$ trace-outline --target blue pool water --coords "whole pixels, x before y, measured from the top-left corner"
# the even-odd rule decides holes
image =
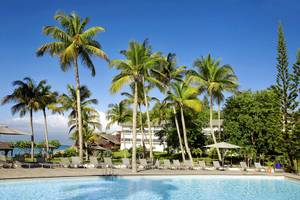
[[[125,199],[152,200],[166,199],[179,200],[188,200],[192,199],[203,200],[293,200],[300,200],[300,186],[299,182],[289,180],[282,177],[269,177],[255,176],[249,177],[233,176],[156,176],[150,177],[99,177],[67,178],[45,179],[34,180],[12,181],[0,181],[0,199],[3,200],[83,200]]]

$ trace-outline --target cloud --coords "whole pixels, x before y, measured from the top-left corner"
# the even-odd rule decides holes
[[[105,130],[107,125],[109,122],[110,121],[106,119],[106,113],[102,111],[97,110],[99,114],[99,118],[101,119],[99,119],[102,126],[102,131],[107,131],[109,133],[113,133],[111,132],[117,131],[121,129],[121,127],[116,124],[117,123],[112,124],[110,128],[106,130]]]

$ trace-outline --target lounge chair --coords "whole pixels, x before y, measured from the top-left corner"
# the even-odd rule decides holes
[[[155,169],[163,169],[163,165],[162,167],[159,159],[156,159],[155,163],[153,167]]]
[[[183,169],[183,168],[180,162],[178,161],[180,160],[173,160],[173,165],[175,169]]]
[[[23,156],[18,156],[16,162],[15,160],[15,165],[16,167],[29,168],[36,168],[41,166],[36,162],[25,162],[25,157]]]
[[[14,163],[13,162],[9,162],[4,155],[0,155],[0,166],[4,168],[14,168]]]
[[[37,157],[37,163],[43,168],[53,168],[58,166],[60,165],[56,163],[46,162],[44,157]]]
[[[104,160],[104,164],[106,168],[114,168],[113,163],[112,165],[112,161],[110,157],[105,157]]]
[[[139,159],[140,163],[140,167],[144,169],[148,169],[152,167],[152,165],[147,163],[146,159]]]
[[[80,158],[78,157],[71,157],[71,162],[70,167],[73,168],[83,168],[84,167],[82,163],[81,162]]]
[[[213,165],[216,170],[224,171],[226,169],[222,167],[221,168],[219,161],[213,161]]]
[[[127,158],[122,158],[122,165],[126,168],[130,169],[131,167],[130,160]]]
[[[241,170],[243,171],[247,171],[248,170],[248,166],[247,166],[246,162],[240,162]]]
[[[60,157],[60,162],[59,163],[61,167],[65,167],[66,168],[70,167],[71,164],[68,158],[62,157],[61,159]]]
[[[205,161],[204,162],[203,160],[198,162],[199,164],[199,168],[203,170],[207,169],[205,162]]]
[[[185,169],[194,169],[193,164],[192,166],[192,161],[190,160],[186,160],[185,159],[184,164]]]
[[[172,168],[170,160],[166,159],[164,159],[163,162],[163,168],[166,169],[173,169],[173,166]]]
[[[255,162],[254,164],[257,171],[264,172],[266,171],[264,167],[262,166],[261,166],[260,162]]]
[[[102,167],[101,162],[100,164],[97,158],[98,157],[90,156],[90,157],[90,164],[93,165],[94,168],[101,168]]]

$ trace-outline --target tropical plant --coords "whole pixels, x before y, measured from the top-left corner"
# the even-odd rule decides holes
[[[13,115],[17,113],[19,113],[20,117],[24,117],[29,111],[30,117],[31,140],[31,159],[35,158],[34,157],[34,139],[33,118],[33,112],[38,110],[39,108],[39,96],[40,88],[44,85],[45,81],[41,81],[36,85],[34,81],[30,78],[26,77],[22,80],[17,80],[13,82],[13,86],[15,87],[14,91],[10,94],[4,97],[1,102],[2,105],[9,103],[16,103],[11,107],[11,111]]]
[[[75,73],[76,87],[77,105],[79,144],[79,156],[82,160],[83,156],[82,129],[82,122],[80,102],[81,102],[80,97],[80,87],[79,70],[78,59],[80,59],[85,66],[91,71],[92,76],[95,76],[95,68],[90,56],[95,56],[103,58],[108,61],[107,55],[102,51],[100,43],[94,39],[96,35],[100,32],[104,31],[104,28],[97,26],[92,27],[87,29],[86,27],[89,21],[89,18],[82,18],[74,12],[69,15],[67,15],[59,11],[54,17],[58,22],[61,26],[47,26],[43,28],[44,35],[50,36],[56,41],[47,43],[38,48],[37,52],[37,56],[42,56],[46,53],[48,53],[52,56],[58,56],[60,61],[60,66],[63,71],[67,71],[73,65]]]
[[[173,82],[171,86],[171,90],[166,99],[167,100],[174,103],[180,110],[182,126],[184,142],[187,154],[188,154],[190,161],[193,161],[192,155],[189,147],[188,142],[186,130],[186,124],[184,116],[184,107],[187,107],[199,112],[202,110],[202,103],[197,97],[199,93],[199,89],[188,85],[184,82],[183,83]]]
[[[116,123],[117,123],[118,126],[121,126],[121,135],[123,135],[123,141],[124,149],[126,149],[126,147],[125,142],[126,144],[123,128],[123,123],[124,123],[130,120],[131,115],[127,106],[125,102],[123,101],[122,101],[117,104],[110,104],[109,106],[109,110],[107,111],[107,115],[106,117],[109,121],[107,125],[107,128],[112,127],[110,126]],[[126,157],[126,151],[124,151],[124,157]]]
[[[57,100],[58,93],[56,92],[52,92],[51,90],[51,86],[46,84],[46,81],[41,84],[40,89],[38,96],[38,105],[39,109],[42,110],[44,119],[45,132],[44,133],[45,137],[46,153],[48,159],[49,157],[49,149],[48,132],[48,127],[46,111],[47,108],[51,107],[51,105],[55,104]]]
[[[111,61],[110,65],[114,67],[121,72],[113,78],[111,87],[110,89],[112,93],[115,93],[121,89],[125,85],[129,85],[134,84],[134,93],[133,91],[134,97],[133,107],[132,122],[132,171],[137,173],[136,156],[136,137],[137,117],[138,95],[138,84],[142,82],[144,71],[147,66],[152,65],[152,61],[149,57],[148,49],[146,43],[140,44],[135,41],[129,42],[129,47],[127,50],[121,51],[121,54],[125,56],[126,60],[120,60],[116,59]]]
[[[174,81],[178,81],[181,82],[182,78],[185,73],[185,71],[186,67],[184,66],[177,67],[176,62],[176,55],[171,53],[170,53],[163,59],[165,60],[160,60],[151,71],[151,72],[156,79],[157,80],[161,82],[160,86],[162,86],[161,88],[166,97],[167,95],[170,91],[170,86]],[[181,135],[178,121],[177,116],[175,105],[172,106],[172,107],[178,138],[181,151],[182,159],[184,162],[185,158],[185,153],[182,143]]]
[[[210,98],[210,124],[211,134],[213,138],[214,143],[217,143],[216,139],[212,125],[213,113],[213,104],[216,93],[220,96],[221,91],[230,91],[234,88],[236,88],[237,82],[237,78],[231,66],[229,65],[224,65],[220,66],[220,60],[214,60],[210,54],[206,57],[201,57],[200,59],[196,59],[194,63],[196,70],[192,70],[190,73],[188,82],[192,81],[199,84],[201,89],[207,93]],[[217,149],[218,157],[220,161],[222,160],[220,152],[218,148]]]

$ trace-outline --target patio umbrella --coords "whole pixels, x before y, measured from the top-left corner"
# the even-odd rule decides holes
[[[232,144],[224,142],[220,142],[220,143],[213,144],[204,146],[204,147],[209,148],[218,148],[222,150],[223,150],[222,165],[224,165],[224,161],[226,154],[228,151],[228,149],[238,149],[242,148],[242,147]]]
[[[1,134],[4,135],[26,135],[31,136],[31,133],[24,132],[13,128],[9,128],[8,126],[4,125],[0,125],[0,136]]]
[[[223,142],[218,143],[204,146],[208,148],[212,148],[227,149],[238,149],[242,147],[235,145],[229,143]]]

